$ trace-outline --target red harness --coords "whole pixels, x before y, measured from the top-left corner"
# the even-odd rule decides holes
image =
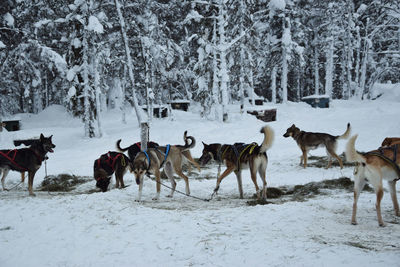
[[[111,156],[109,151],[107,154],[104,154],[108,156],[108,158],[104,161],[113,169],[111,170],[115,171],[115,168],[114,168],[116,161],[122,154],[117,154],[113,159]],[[101,168],[100,162],[101,156],[97,161],[98,167]]]
[[[6,153],[2,153],[4,152],[0,151],[0,155],[1,155],[7,159],[14,165],[18,168],[22,170],[22,171],[26,171],[29,169],[25,168],[24,168],[19,165],[15,162],[15,158],[18,150],[16,149],[12,150],[8,150],[8,152]],[[9,154],[12,152],[14,152],[13,156],[11,158]]]

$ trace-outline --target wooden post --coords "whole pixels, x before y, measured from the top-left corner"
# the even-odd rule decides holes
[[[147,150],[147,144],[149,140],[149,126],[148,122],[142,122],[140,126],[141,126],[141,151],[143,151]]]

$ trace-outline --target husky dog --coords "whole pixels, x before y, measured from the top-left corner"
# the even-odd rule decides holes
[[[285,138],[290,136],[295,140],[302,151],[302,155],[300,159],[300,165],[304,163],[304,168],[308,167],[307,166],[307,154],[309,150],[315,149],[319,147],[325,147],[329,159],[328,164],[325,168],[329,169],[332,163],[332,157],[335,157],[338,161],[342,170],[343,164],[339,156],[336,154],[337,140],[342,139],[347,139],[351,133],[350,123],[348,123],[345,133],[339,136],[333,136],[329,134],[325,133],[318,133],[302,131],[297,127],[293,124],[292,126],[288,128],[285,134],[283,135]]]
[[[152,200],[158,200],[160,195],[160,187],[161,183],[160,178],[160,170],[163,166],[166,174],[170,181],[172,189],[168,197],[173,197],[174,192],[176,187],[176,183],[173,176],[174,172],[184,179],[186,184],[186,194],[190,196],[189,182],[187,176],[183,174],[182,170],[183,156],[183,152],[187,151],[196,145],[195,138],[191,136],[186,136],[186,131],[184,135],[185,139],[185,145],[174,145],[160,146],[156,148],[150,148],[146,151],[139,152],[133,161],[133,172],[136,178],[136,183],[139,184],[139,192],[137,201],[141,200],[144,174],[148,175],[153,174],[156,178],[156,195]],[[188,140],[192,141],[189,144]]]
[[[355,146],[357,135],[351,137],[346,148],[346,160],[350,162],[356,162],[357,164],[354,170],[354,177],[355,181],[354,186],[354,199],[351,223],[353,224],[357,224],[356,218],[357,206],[357,202],[360,194],[367,180],[374,187],[376,195],[376,211],[379,225],[383,226],[385,225],[382,218],[380,205],[383,194],[383,187],[382,183],[384,179],[388,181],[391,196],[396,216],[400,216],[399,206],[396,193],[396,181],[400,179],[400,144],[388,147],[382,147],[377,150],[370,151],[366,153],[360,153],[356,151]]]
[[[264,126],[260,132],[264,134],[264,138],[263,143],[259,146],[255,143],[250,144],[238,143],[231,145],[215,143],[211,144],[206,144],[203,142],[204,149],[203,147],[202,155],[199,161],[201,165],[206,165],[212,158],[220,163],[225,162],[226,170],[218,177],[215,189],[213,195],[216,194],[219,189],[221,181],[232,172],[235,172],[237,179],[240,198],[243,198],[243,194],[241,173],[241,169],[246,168],[250,168],[251,177],[256,189],[257,196],[260,200],[260,191],[257,182],[257,172],[258,172],[263,182],[262,193],[262,198],[266,199],[266,171],[268,160],[266,152],[272,145],[274,136],[274,131],[268,126]]]
[[[141,151],[141,142],[138,142],[130,146],[125,148],[121,148],[120,143],[121,143],[121,139],[119,139],[116,144],[117,150],[121,152],[125,152],[128,151],[128,155],[131,160],[133,161],[138,153]],[[200,166],[193,158],[191,154],[190,150],[184,150],[182,153],[185,158],[185,162],[187,161],[195,166],[200,173]],[[155,148],[159,147],[159,144],[155,142],[151,141],[147,143],[147,148]],[[183,137],[185,144],[189,138],[187,138],[187,131],[185,131]],[[191,166],[189,163],[188,168],[189,166],[189,173],[191,170]],[[178,147],[181,145],[175,145]]]
[[[116,152],[109,152],[102,155],[94,161],[94,177],[96,181],[96,187],[100,188],[104,192],[106,192],[110,183],[111,177],[115,172],[116,184],[117,188],[125,188],[123,177],[127,170],[132,171],[132,164],[130,160],[127,156],[122,153]]]
[[[141,142],[138,142],[133,144],[128,147],[124,148],[121,148],[120,143],[121,143],[121,139],[119,139],[116,143],[116,147],[118,151],[123,152],[129,151],[128,152],[129,159],[133,161],[136,156],[141,150]],[[159,144],[151,141],[147,143],[147,148],[154,148],[159,146]]]
[[[49,151],[51,154],[56,146],[52,143],[52,135],[48,137],[44,137],[42,133],[39,139],[31,143],[30,147],[26,148],[9,150],[0,150],[0,173],[4,173],[1,179],[3,190],[7,190],[4,184],[5,179],[8,174],[9,170],[17,171],[21,173],[28,171],[28,187],[29,195],[34,196],[33,189],[33,183],[34,177],[37,171],[41,166],[42,162],[46,159],[46,155]]]

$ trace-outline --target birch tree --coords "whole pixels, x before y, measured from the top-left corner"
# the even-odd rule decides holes
[[[139,125],[142,126],[142,123],[146,123],[147,122],[147,118],[143,118],[146,116],[145,115],[139,106],[138,103],[135,90],[135,82],[133,68],[133,64],[131,56],[130,51],[127,34],[126,33],[126,28],[124,18],[121,9],[121,7],[118,0],[114,0],[115,6],[117,11],[120,27],[120,29],[124,45],[126,55],[128,72],[129,78],[131,82],[132,90],[132,95],[133,103]]]

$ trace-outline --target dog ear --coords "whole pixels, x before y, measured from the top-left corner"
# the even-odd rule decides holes
[[[41,132],[40,136],[40,140],[43,140],[44,138],[44,136]]]
[[[208,145],[202,141],[203,146],[206,147]]]

